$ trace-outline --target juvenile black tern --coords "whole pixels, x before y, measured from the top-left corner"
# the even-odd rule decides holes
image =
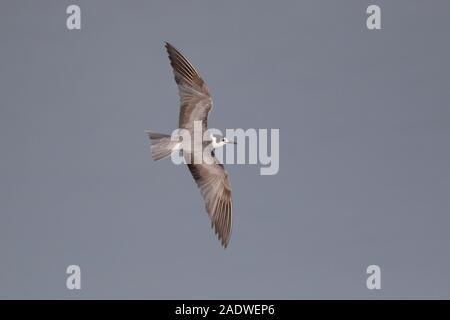
[[[226,138],[213,135],[206,141],[202,141],[200,152],[180,140],[174,139],[169,135],[147,131],[151,144],[151,151],[153,160],[159,160],[168,157],[174,152],[182,152],[188,167],[203,197],[206,209],[211,221],[211,226],[215,231],[224,249],[229,245],[232,227],[232,205],[231,188],[225,168],[215,157],[214,150],[228,144],[236,144]],[[207,122],[213,103],[208,87],[192,64],[175,48],[166,41],[165,45],[178,89],[180,98],[179,129],[189,130],[190,136],[194,137],[194,122],[201,122],[202,133],[208,129]],[[203,152],[207,148],[207,152]]]

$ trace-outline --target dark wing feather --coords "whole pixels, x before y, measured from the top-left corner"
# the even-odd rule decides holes
[[[228,179],[228,175],[222,165],[217,162],[214,164],[188,164],[189,169],[200,190],[204,200],[206,210],[211,220],[212,225],[222,245],[226,248],[230,239],[232,227],[232,208],[231,187]]]
[[[175,48],[170,44],[166,42],[166,48],[173,71],[176,82],[178,86],[180,98],[179,128],[187,129],[193,132],[194,121],[202,121],[202,127],[203,131],[206,131],[208,114],[212,107],[212,100],[208,89],[205,83],[196,70],[188,60]]]

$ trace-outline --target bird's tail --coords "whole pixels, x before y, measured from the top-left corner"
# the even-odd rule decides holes
[[[163,134],[147,131],[147,134],[150,140],[151,144],[151,152],[153,160],[156,161],[164,158],[169,156],[172,152],[180,149],[181,142],[172,140],[170,135]]]

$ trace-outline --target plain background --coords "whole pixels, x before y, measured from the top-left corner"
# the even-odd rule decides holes
[[[0,3],[0,298],[298,298],[450,298],[450,167],[450,63],[450,1],[437,1],[194,1],[9,1]],[[234,227],[230,247],[223,251],[213,233],[199,193],[187,169],[167,161],[152,163],[145,129],[170,133],[178,123],[178,95],[162,42],[170,41],[193,62],[210,87],[216,105],[208,122],[214,128],[280,128],[280,172],[274,176],[260,176],[258,165],[227,165],[234,193]],[[65,270],[72,263],[82,267],[82,291],[67,291]],[[377,3],[382,9],[382,31],[369,31],[366,27],[366,7]],[[66,27],[66,7],[71,4],[81,5],[82,30],[69,32]],[[366,268],[375,263],[382,269],[382,290],[366,289]]]

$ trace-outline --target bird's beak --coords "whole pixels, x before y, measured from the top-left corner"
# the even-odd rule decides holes
[[[229,141],[226,143],[231,144],[235,144],[236,146],[237,142],[235,141]]]

